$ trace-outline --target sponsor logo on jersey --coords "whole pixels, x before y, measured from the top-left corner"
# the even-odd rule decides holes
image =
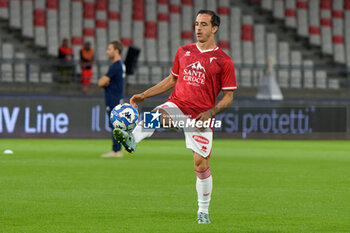
[[[206,71],[199,61],[196,62],[191,64],[186,67],[183,72],[183,78],[188,84],[196,86],[203,85],[205,82],[206,75]]]
[[[198,135],[193,135],[192,138],[196,141],[202,144],[209,144],[209,140],[206,138],[202,136]]]
[[[189,68],[194,69],[196,70],[206,72],[205,68],[201,65],[199,61],[196,62],[191,64],[186,67]]]

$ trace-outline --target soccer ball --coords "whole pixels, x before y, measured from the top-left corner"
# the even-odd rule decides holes
[[[130,131],[137,125],[138,121],[138,113],[136,109],[132,106],[129,104],[120,104],[116,106],[115,106],[111,112],[110,117],[110,121],[112,124],[114,128],[118,128],[123,130],[126,131]]]

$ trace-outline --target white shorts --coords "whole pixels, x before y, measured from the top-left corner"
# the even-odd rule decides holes
[[[186,143],[186,147],[197,153],[205,158],[209,156],[210,157],[212,147],[213,135],[213,131],[209,128],[199,129],[195,127],[183,127]],[[184,114],[177,105],[171,102],[167,102],[160,105],[154,109],[162,109],[166,111],[174,122],[192,120]],[[177,127],[180,128],[182,127]]]

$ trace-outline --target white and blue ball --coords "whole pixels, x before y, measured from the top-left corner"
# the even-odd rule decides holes
[[[126,131],[130,131],[137,125],[138,121],[138,113],[136,109],[132,106],[129,104],[119,104],[112,109],[110,116],[110,121],[112,124],[114,128],[118,128],[123,130]]]

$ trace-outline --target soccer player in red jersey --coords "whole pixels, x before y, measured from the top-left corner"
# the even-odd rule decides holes
[[[174,89],[167,102],[155,108],[161,119],[161,124],[174,124],[174,122],[185,119],[194,119],[198,121],[204,122],[211,119],[224,109],[231,105],[233,98],[233,91],[237,89],[234,66],[232,59],[221,50],[216,44],[214,38],[220,24],[220,18],[215,12],[208,10],[202,10],[198,12],[195,23],[195,30],[197,39],[197,43],[181,46],[177,52],[170,75],[159,83],[142,93],[134,95],[130,100],[130,104],[136,107],[140,103],[150,97],[158,95],[174,88]],[[196,188],[198,196],[198,204],[197,221],[201,224],[210,223],[208,211],[212,188],[212,178],[209,167],[209,159],[211,151],[213,135],[213,129],[209,127],[183,127],[186,143],[186,147],[193,151],[194,166],[197,176]],[[136,150],[136,144],[145,138],[149,137],[154,133],[155,129],[146,129],[141,121],[130,134],[119,129],[114,129],[114,134],[117,140],[120,141],[127,151],[132,152]],[[217,97],[222,90],[223,98],[216,104]]]

